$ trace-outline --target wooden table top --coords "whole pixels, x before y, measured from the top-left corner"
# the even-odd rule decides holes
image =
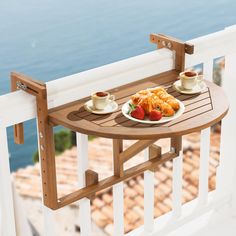
[[[177,92],[171,86],[167,91],[185,104],[185,112],[178,118],[169,122],[161,124],[143,124],[132,121],[123,116],[121,109],[123,104],[128,101],[133,94],[142,89],[158,86],[158,85],[167,86],[171,85],[176,79],[178,75],[175,71],[170,71],[154,76],[110,90],[109,92],[115,95],[119,107],[117,111],[111,114],[101,115],[92,114],[85,110],[83,104],[91,98],[87,98],[80,100],[49,110],[49,122],[53,123],[53,125],[61,125],[70,129],[81,133],[103,137],[118,139],[154,139],[171,137],[176,136],[181,136],[192,132],[199,131],[212,125],[220,121],[227,113],[229,106],[227,99],[222,89],[218,86],[211,82],[205,81],[207,85],[207,89],[200,94],[194,95],[184,95]]]

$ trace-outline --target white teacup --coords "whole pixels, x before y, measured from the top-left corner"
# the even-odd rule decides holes
[[[110,93],[106,92],[97,92],[93,94],[92,93],[91,97],[93,104],[94,109],[99,110],[103,110],[107,105],[115,100],[115,96],[114,95],[110,95]]]
[[[179,77],[181,81],[181,85],[184,89],[188,90],[192,90],[197,84],[201,82],[202,79],[201,76],[199,76],[197,72],[191,71],[184,71],[179,74]]]

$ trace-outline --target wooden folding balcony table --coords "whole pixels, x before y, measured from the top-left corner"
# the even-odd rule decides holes
[[[154,171],[160,164],[170,160],[178,156],[182,146],[182,136],[186,134],[204,129],[213,125],[221,120],[227,113],[229,106],[225,95],[221,88],[209,81],[205,81],[207,88],[199,94],[191,95],[184,95],[177,92],[171,86],[178,76],[179,71],[183,68],[184,56],[180,57],[176,57],[181,63],[175,67],[180,67],[179,70],[173,70],[137,81],[108,91],[115,96],[119,107],[117,111],[111,114],[103,115],[98,115],[90,113],[84,109],[83,104],[91,98],[86,98],[48,110],[47,105],[46,86],[40,83],[32,81],[17,73],[12,73],[12,78],[13,90],[17,87],[35,95],[37,99],[38,122],[41,158],[42,180],[43,184],[44,204],[53,209],[57,209],[85,197],[91,197],[97,192],[129,178],[137,175],[147,170]],[[53,126],[61,125],[70,129],[75,132],[113,139],[114,175],[103,180],[99,180],[99,176],[95,170],[86,170],[86,187],[83,188],[58,199],[57,194],[55,160],[53,133]],[[142,89],[150,88],[160,86],[168,87],[168,92],[185,104],[185,112],[178,118],[169,122],[161,124],[144,124],[132,121],[127,118],[122,114],[121,109],[122,105],[129,100],[131,95]],[[149,160],[128,169],[124,171],[124,163],[138,153],[149,147]],[[153,144],[158,140],[163,138],[171,138],[171,142],[170,151],[163,154],[160,147]],[[125,150],[123,150],[122,141],[127,139],[137,140],[137,142]],[[18,125],[15,129],[16,139],[21,142],[22,125]],[[177,41],[177,46],[184,45],[182,53],[185,53],[188,47],[184,44]],[[171,40],[164,45],[175,45],[176,41]]]

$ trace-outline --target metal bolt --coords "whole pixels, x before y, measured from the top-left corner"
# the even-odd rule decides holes
[[[172,46],[171,42],[168,42],[167,47],[170,49]]]
[[[43,135],[41,131],[39,134],[40,138],[43,138]]]
[[[166,41],[162,41],[162,44],[165,48],[166,44]]]
[[[44,150],[44,146],[42,145],[40,145],[41,150],[43,151]]]
[[[24,84],[19,81],[16,82],[17,89],[27,90],[25,89],[27,89],[27,85]]]

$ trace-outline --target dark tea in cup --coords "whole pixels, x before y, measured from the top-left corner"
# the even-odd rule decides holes
[[[109,96],[108,95],[108,93],[104,92],[98,92],[97,91],[96,96],[101,97]]]
[[[184,75],[187,77],[193,77],[197,76],[197,73],[192,71],[188,71],[184,72]]]

